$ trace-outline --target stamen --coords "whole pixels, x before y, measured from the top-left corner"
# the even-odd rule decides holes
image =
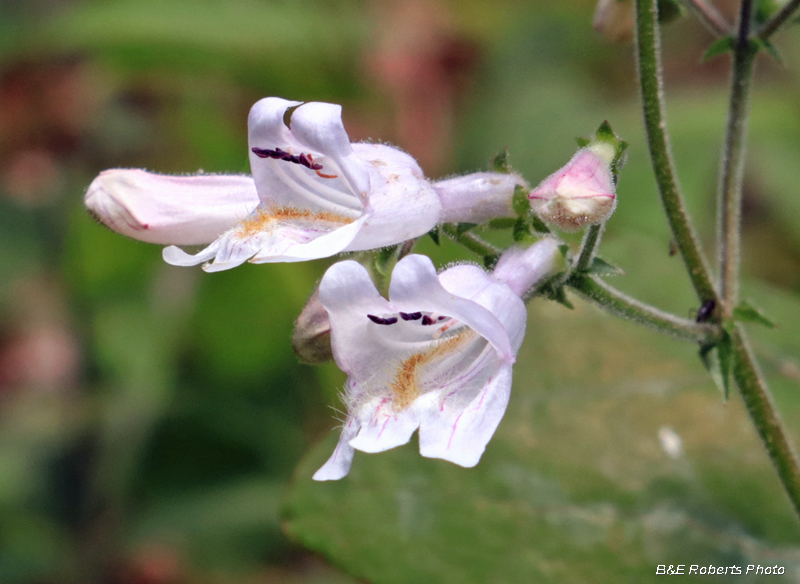
[[[397,323],[398,321],[397,317],[393,317],[383,318],[373,315],[367,313],[367,317],[373,322],[380,325],[389,325]]]
[[[422,325],[431,325],[435,324],[435,321],[431,319],[428,315],[423,315],[422,320]]]
[[[421,312],[408,313],[400,312],[399,313],[400,317],[405,321],[411,321],[418,320],[423,317]]]
[[[253,147],[251,151],[260,158],[269,158],[282,160],[298,164],[315,171],[320,178],[333,179],[338,178],[338,175],[332,175],[324,174],[319,171],[323,169],[323,165],[313,162],[313,158],[311,154],[301,153],[299,156],[293,155],[277,147],[273,150]]]

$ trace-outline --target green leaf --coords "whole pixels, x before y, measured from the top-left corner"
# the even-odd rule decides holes
[[[773,329],[775,326],[774,322],[766,316],[764,315],[763,311],[747,302],[748,301],[742,301],[733,311],[733,319],[742,322],[751,322],[760,324]]]
[[[492,219],[485,225],[489,229],[496,230],[513,229],[518,221],[518,218],[504,217]]]
[[[516,222],[513,229],[512,235],[515,242],[521,242],[526,240],[531,237],[530,225],[524,218],[519,218]]]
[[[583,148],[589,146],[587,145],[591,144],[591,138],[580,137],[576,137],[575,140],[579,147],[579,148]]]
[[[499,258],[499,254],[488,254],[483,257],[483,264],[486,269],[493,269],[497,262]]]
[[[711,376],[721,393],[725,402],[729,399],[730,385],[730,378],[733,346],[731,338],[729,333],[726,330],[723,338],[717,345],[709,345],[702,347],[699,354],[702,362]]]
[[[391,272],[392,259],[393,259],[399,246],[389,246],[381,249],[375,256],[373,265],[378,273],[385,276]]]
[[[602,276],[623,275],[625,274],[624,270],[604,260],[599,257],[595,257],[593,260],[591,266],[587,269],[588,273]]]
[[[468,223],[458,223],[456,227],[457,235],[461,235],[469,231],[478,226],[478,224],[472,223]]]
[[[441,246],[440,239],[440,226],[437,225],[435,228],[428,232],[428,234],[437,246]]]
[[[532,214],[531,220],[531,224],[534,230],[539,233],[546,234],[551,233],[550,229],[546,225],[538,216]]]
[[[510,173],[511,171],[508,159],[508,148],[506,147],[493,158],[491,163],[491,167],[494,172],[505,173]]]
[[[515,185],[514,192],[512,198],[512,207],[518,218],[527,218],[530,213],[530,202],[528,198],[528,191],[523,185]]]
[[[784,63],[780,55],[775,47],[769,40],[765,40],[757,38],[751,39],[751,46],[753,51],[764,50],[777,61],[780,63]]]
[[[728,52],[734,52],[736,45],[736,39],[731,36],[726,36],[715,41],[706,51],[703,56],[702,60],[707,61],[713,58]]]

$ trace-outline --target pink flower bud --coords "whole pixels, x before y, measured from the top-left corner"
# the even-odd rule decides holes
[[[615,186],[610,166],[615,154],[613,146],[601,142],[578,151],[564,167],[547,178],[528,195],[533,212],[546,222],[564,231],[575,231],[588,224],[596,224],[607,220],[613,211],[616,203]]]

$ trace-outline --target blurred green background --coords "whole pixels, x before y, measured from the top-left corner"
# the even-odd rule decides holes
[[[249,107],[264,95],[341,103],[352,140],[375,139],[399,145],[417,158],[430,178],[486,168],[491,157],[507,145],[514,167],[534,184],[569,160],[576,136],[591,134],[605,118],[632,147],[601,254],[627,271],[612,284],[685,317],[698,309],[662,216],[643,142],[630,42],[613,43],[591,29],[594,2],[497,0],[140,0],[0,2],[0,582],[8,584],[93,583],[134,584],[416,582],[649,582],[658,564],[783,565],[787,574],[763,581],[800,582],[800,528],[736,395],[725,405],[697,360],[696,348],[610,318],[575,298],[576,310],[535,300],[516,372],[511,408],[478,468],[469,470],[419,457],[414,444],[380,455],[357,454],[351,476],[334,484],[313,483],[309,477],[332,449],[343,376],[334,366],[300,366],[289,348],[292,323],[330,260],[288,265],[247,265],[218,275],[163,264],[159,247],[124,239],[93,222],[81,206],[84,189],[99,171],[113,167],[141,167],[164,173],[247,172],[246,120]],[[776,319],[778,329],[753,331],[759,356],[797,445],[800,420],[800,32],[788,29],[775,39],[784,62],[758,61],[745,184],[744,294]],[[714,39],[686,17],[665,28],[665,63],[669,117],[681,179],[703,239],[713,245],[714,193],[726,100],[727,56],[703,63],[699,57]],[[467,255],[446,241],[439,249],[427,237],[417,247],[441,265]],[[662,445],[671,431],[682,439],[678,451]],[[751,576],[716,577],[710,581],[758,582]],[[732,19],[733,3],[717,4]]]

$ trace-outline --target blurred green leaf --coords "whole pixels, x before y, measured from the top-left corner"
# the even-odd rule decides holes
[[[733,309],[733,319],[743,322],[752,322],[760,324],[769,328],[775,328],[775,323],[764,315],[763,311],[746,301],[742,301]]]

